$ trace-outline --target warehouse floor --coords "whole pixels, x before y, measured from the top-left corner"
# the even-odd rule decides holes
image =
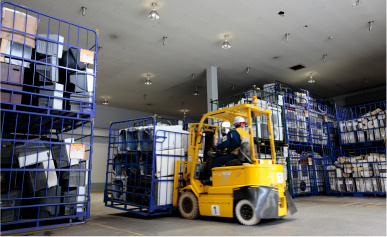
[[[386,236],[386,198],[380,198],[328,197],[326,196],[295,199],[298,211],[295,215],[286,217],[281,220],[265,220],[254,226],[241,226],[235,219],[202,217],[197,220],[187,220],[180,218],[177,214],[169,216],[163,216],[147,218],[138,216],[103,206],[103,192],[91,193],[91,218],[83,224],[14,233],[9,235],[23,235],[46,236],[50,235],[71,236],[91,236],[95,235],[106,236],[153,235],[172,236],[196,236],[251,235],[255,236],[262,235],[266,236],[271,235],[279,236],[284,235],[318,235],[339,236],[343,235],[350,236],[360,235],[365,236]]]

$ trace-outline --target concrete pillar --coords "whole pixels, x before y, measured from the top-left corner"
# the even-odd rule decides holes
[[[218,109],[216,104],[212,104],[211,106],[210,101],[213,100],[217,100],[218,98],[218,90],[217,71],[217,67],[213,66],[211,66],[206,69],[207,93],[207,98],[208,112]],[[212,110],[211,108],[212,105]]]

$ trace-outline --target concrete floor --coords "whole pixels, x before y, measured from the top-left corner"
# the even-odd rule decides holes
[[[325,197],[327,196],[295,199],[298,211],[295,215],[286,217],[281,220],[264,220],[255,226],[241,226],[235,219],[202,217],[196,220],[186,220],[181,218],[176,214],[170,216],[148,217],[141,217],[115,209],[105,207],[103,201],[103,193],[91,193],[91,218],[86,223],[77,225],[14,233],[10,235],[21,235],[46,236],[50,235],[71,236],[131,236],[140,235],[163,236],[242,236],[272,236],[292,235],[311,236],[386,236],[386,198]]]

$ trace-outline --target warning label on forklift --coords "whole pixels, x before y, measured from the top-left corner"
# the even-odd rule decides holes
[[[211,205],[211,209],[212,215],[220,215],[220,212],[219,205]]]
[[[281,172],[277,172],[277,182],[279,183],[283,183],[284,181],[283,177],[283,173]]]

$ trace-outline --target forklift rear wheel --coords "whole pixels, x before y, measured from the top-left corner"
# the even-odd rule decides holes
[[[196,197],[192,192],[188,191],[187,192],[183,192],[180,196],[178,203],[179,211],[182,217],[186,219],[194,219],[198,217],[199,216],[198,201]]]
[[[241,224],[249,226],[251,225],[255,225],[259,223],[261,219],[257,218],[256,213],[254,209],[254,207],[250,201],[246,199],[243,199],[238,202],[235,208],[235,213],[238,220]]]

